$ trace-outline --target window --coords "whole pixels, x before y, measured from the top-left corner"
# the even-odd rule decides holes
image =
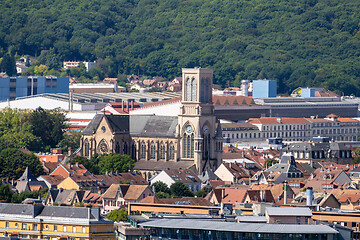
[[[9,222],[6,222],[5,225],[6,228],[9,228]]]
[[[170,157],[169,155],[170,160],[174,160],[175,158],[175,148],[172,142],[170,144]]]
[[[63,232],[66,232],[67,230],[67,226],[63,226]]]
[[[186,81],[186,101],[191,101],[191,80],[188,78]]]
[[[299,224],[301,223],[301,219],[298,215],[296,218],[296,223]]]
[[[75,234],[76,230],[76,226],[73,226],[73,231]]]
[[[27,230],[27,223],[22,223],[21,231],[22,230]]]
[[[86,233],[86,227],[82,227],[82,233]]]
[[[33,231],[38,231],[38,224],[33,224]]]
[[[152,142],[150,148],[150,159],[155,159],[156,154],[156,150],[154,142]]]
[[[160,159],[165,159],[165,144],[163,143],[161,143],[160,148]]]
[[[54,78],[52,80],[52,88],[56,88],[57,86],[57,80],[58,79]]]
[[[88,139],[86,139],[84,145],[85,145],[84,149],[85,147],[84,151],[85,157],[88,157],[89,155],[89,144]]]
[[[184,133],[183,142],[183,147],[184,157],[187,158],[193,158],[194,156],[194,134],[192,133],[190,134]]]
[[[142,142],[141,144],[140,153],[140,157],[141,159],[145,159],[146,157],[146,146],[145,142]]]
[[[50,78],[46,78],[46,88],[50,88],[51,86],[51,79]]]
[[[196,101],[197,90],[197,86],[196,81],[195,79],[192,79],[192,87],[191,85],[192,89],[191,98],[192,101]]]

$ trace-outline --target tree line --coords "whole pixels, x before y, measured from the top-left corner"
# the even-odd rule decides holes
[[[24,54],[37,57],[37,66],[45,65],[41,68],[32,67],[28,73],[67,74],[81,78],[85,81],[101,80],[105,77],[116,77],[128,74],[137,74],[149,76],[162,76],[170,79],[175,76],[180,76],[182,67],[208,67],[214,69],[215,82],[224,86],[239,86],[242,79],[274,79],[278,81],[278,92],[287,93],[299,86],[324,87],[342,94],[359,94],[360,59],[358,50],[360,46],[359,17],[360,2],[356,0],[227,0],[223,1],[217,0],[99,0],[90,2],[85,0],[53,1],[0,1],[0,7],[5,13],[0,18],[0,46],[1,70],[9,69],[15,58]],[[97,60],[97,67],[88,72],[78,68],[64,73],[61,69],[63,60]]]

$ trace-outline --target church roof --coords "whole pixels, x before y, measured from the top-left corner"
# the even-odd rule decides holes
[[[176,128],[177,124],[177,117],[171,116],[140,115],[113,115],[97,114],[91,121],[83,132],[84,135],[90,135],[94,134],[103,118],[105,117],[111,128],[114,133],[117,134],[122,133],[127,134],[129,133],[134,136],[151,137],[175,137]]]
[[[138,135],[144,137],[175,137],[177,122],[178,118],[171,116],[164,116],[142,115],[131,115],[130,118],[130,134],[136,136]]]

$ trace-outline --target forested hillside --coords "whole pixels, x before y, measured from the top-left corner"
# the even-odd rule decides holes
[[[17,55],[26,54],[39,57],[39,62],[53,68],[61,69],[61,60],[98,60],[99,66],[89,77],[115,77],[119,74],[135,74],[170,77],[181,75],[181,67],[209,67],[214,69],[215,81],[223,86],[238,85],[240,80],[265,78],[278,80],[279,92],[286,93],[298,86],[322,86],[340,93],[360,95],[360,38],[359,26],[360,20],[360,0],[355,0],[66,0],[0,0],[0,58],[6,54]]]

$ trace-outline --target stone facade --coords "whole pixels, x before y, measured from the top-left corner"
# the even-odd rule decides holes
[[[86,157],[91,158],[95,153],[100,154],[118,153],[123,154],[127,154],[136,160],[135,169],[142,173],[147,180],[155,174],[165,169],[190,168],[199,173],[209,169],[214,171],[222,161],[222,144],[223,140],[221,132],[221,127],[214,114],[214,107],[212,101],[212,79],[213,71],[209,69],[194,68],[196,69],[183,69],[183,84],[182,103],[180,109],[180,115],[176,117],[169,116],[145,115],[111,115],[99,114],[95,116],[83,133],[81,141],[81,154]]]

